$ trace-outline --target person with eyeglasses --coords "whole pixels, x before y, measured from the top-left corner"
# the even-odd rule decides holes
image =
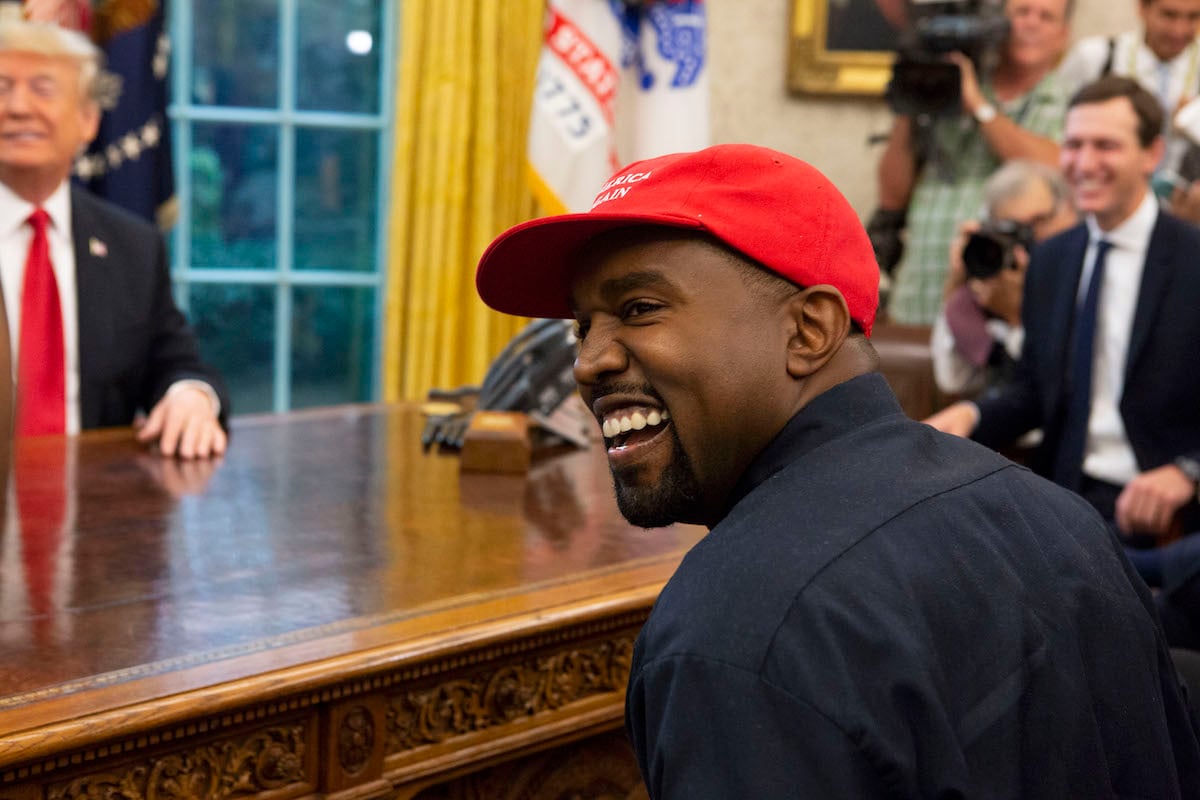
[[[1200,404],[1200,314],[1195,313],[1200,292],[1200,229],[1163,211],[1149,181],[1163,154],[1162,111],[1157,99],[1132,78],[1108,76],[1078,90],[1068,106],[1060,163],[1084,222],[1043,243],[1032,255],[1025,281],[1022,318],[1026,338],[1013,378],[975,401],[954,404],[926,420],[937,428],[996,447],[1004,447],[1039,426],[1045,433],[1030,466],[1083,496],[1135,547],[1151,545],[1174,533],[1200,530]]]
[[[1063,176],[1055,168],[1036,162],[1020,159],[1005,164],[989,178],[983,189],[984,218],[965,222],[950,248],[943,306],[934,322],[930,343],[935,381],[942,392],[970,398],[1010,377],[1023,344],[1024,332],[1020,319],[1023,284],[1031,247],[1079,222]]]

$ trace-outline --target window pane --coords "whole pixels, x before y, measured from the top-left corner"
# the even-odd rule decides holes
[[[294,292],[292,323],[293,348],[291,370],[293,408],[299,408],[371,400],[371,366],[374,347],[375,315],[375,290],[371,288],[297,287]]]
[[[229,124],[195,123],[193,127],[193,145],[190,157],[192,178],[191,267],[274,269],[276,256],[276,212],[278,131],[275,127]]]
[[[257,286],[192,283],[189,288],[188,316],[194,326],[202,356],[221,371],[231,394],[232,411],[236,414],[269,411],[273,410],[273,355],[275,335],[275,289],[269,286]]]
[[[320,129],[298,129],[296,134],[297,172],[296,179],[295,266],[299,268],[351,271],[371,271],[375,269],[376,215],[378,156],[378,133],[371,131],[355,131]]]
[[[279,0],[193,0],[192,15],[194,30],[194,57],[191,86],[191,100],[194,104],[266,108],[278,108],[279,40]]]
[[[301,0],[298,6],[297,108],[307,110],[378,113],[380,92],[381,4],[376,0]]]

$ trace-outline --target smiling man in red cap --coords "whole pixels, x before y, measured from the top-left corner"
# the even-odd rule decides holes
[[[1177,680],[1145,590],[1099,518],[1081,500],[984,449],[907,419],[881,376],[868,338],[876,313],[878,273],[871,247],[854,211],[826,177],[802,161],[761,147],[725,145],[631,164],[604,185],[591,212],[529,221],[502,234],[481,258],[476,283],[485,302],[510,314],[577,319],[580,339],[575,377],[604,434],[620,510],[632,523],[651,528],[683,520],[711,527],[665,588],[635,647],[627,701],[627,727],[652,798],[1196,796],[1200,791],[1200,755]]]

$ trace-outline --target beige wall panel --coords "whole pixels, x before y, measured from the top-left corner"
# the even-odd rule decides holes
[[[868,215],[876,202],[875,165],[882,145],[869,143],[870,137],[887,133],[891,116],[881,100],[805,96],[789,93],[785,83],[788,36],[793,0],[708,0],[712,75],[713,135],[716,142],[749,142],[769,146],[794,155],[818,166],[839,186],[862,216]],[[1136,0],[1077,0],[1074,27],[1075,36],[1112,33],[1133,25],[1136,20]]]

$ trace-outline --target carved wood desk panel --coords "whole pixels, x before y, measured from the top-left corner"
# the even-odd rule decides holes
[[[649,533],[626,525],[616,510],[602,452],[573,452],[543,460],[526,476],[459,475],[456,458],[420,452],[421,417],[409,406],[354,406],[237,420],[229,453],[216,465],[166,461],[139,450],[125,429],[21,441],[16,446],[0,544],[0,800],[214,800],[255,795],[276,800],[304,797],[475,798],[638,797],[642,790],[620,730],[632,642],[665,579],[703,531],[683,526]]]

